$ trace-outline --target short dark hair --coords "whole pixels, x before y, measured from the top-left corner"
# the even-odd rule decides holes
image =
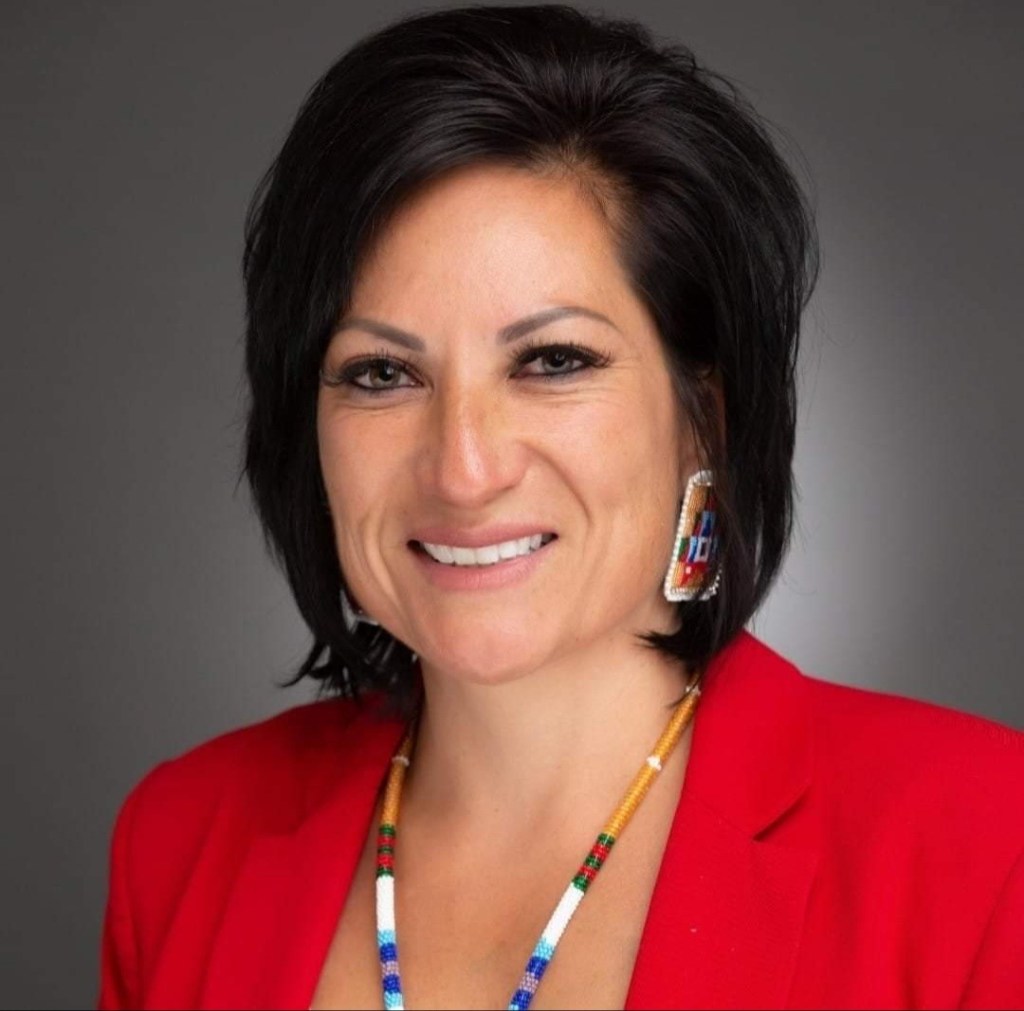
[[[703,464],[714,471],[719,514],[718,592],[707,601],[681,602],[679,631],[643,637],[696,672],[746,624],[764,598],[784,559],[792,528],[795,370],[800,318],[818,272],[814,224],[804,196],[761,120],[729,81],[699,65],[685,45],[656,43],[645,26],[560,5],[448,7],[406,17],[357,42],[311,89],[280,152],[253,196],[247,219],[243,268],[247,308],[246,365],[250,389],[244,467],[268,544],[283,568],[315,643],[290,683],[311,675],[327,690],[355,697],[380,690],[399,702],[410,700],[418,683],[414,653],[381,628],[345,626],[339,598],[343,583],[319,462],[315,420],[320,371],[327,343],[349,301],[356,267],[393,212],[423,184],[456,167],[486,163],[565,175],[582,183],[612,224],[621,264],[657,326],[683,407],[691,420]],[[721,433],[706,379],[713,370],[723,385],[726,426]]]

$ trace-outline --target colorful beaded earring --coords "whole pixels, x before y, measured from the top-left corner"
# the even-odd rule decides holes
[[[699,470],[689,478],[681,507],[674,546],[663,586],[664,596],[670,601],[707,600],[717,592],[720,576],[717,571],[711,585],[701,593],[700,587],[706,573],[715,563],[718,553],[719,537],[716,531],[717,504],[713,486],[713,473],[709,470]]]

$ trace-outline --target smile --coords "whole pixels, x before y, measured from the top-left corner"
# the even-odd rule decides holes
[[[554,539],[554,533],[539,534],[474,548],[419,542],[425,553],[438,563],[451,566],[491,566],[506,561],[530,555]]]

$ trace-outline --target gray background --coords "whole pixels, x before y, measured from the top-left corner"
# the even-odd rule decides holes
[[[310,687],[275,688],[300,658],[307,641],[283,581],[266,560],[244,489],[236,489],[242,412],[239,256],[245,202],[314,80],[354,40],[410,5],[318,3],[6,4],[0,8],[2,135],[2,464],[5,776],[3,998],[11,1006],[89,1005],[94,1001],[110,827],[123,794],[153,764],[214,734],[313,697]],[[761,111],[785,130],[812,180],[824,252],[822,279],[805,327],[797,460],[800,521],[787,569],[752,630],[808,671],[829,679],[913,695],[1024,727],[1024,624],[1018,612],[1022,549],[1021,312],[1024,5],[1013,3],[714,3],[630,3],[635,14],[738,81]]]

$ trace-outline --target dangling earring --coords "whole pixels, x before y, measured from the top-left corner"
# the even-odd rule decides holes
[[[343,620],[349,632],[354,632],[360,623],[378,627],[380,623],[364,612],[354,607],[344,587],[340,590],[340,601]]]
[[[664,596],[670,601],[707,600],[717,592],[721,572],[716,572],[713,582],[704,592],[698,594],[700,584],[706,572],[717,560],[719,538],[716,529],[717,504],[713,488],[713,476],[711,470],[700,470],[689,477],[681,508],[674,545],[663,587]]]

